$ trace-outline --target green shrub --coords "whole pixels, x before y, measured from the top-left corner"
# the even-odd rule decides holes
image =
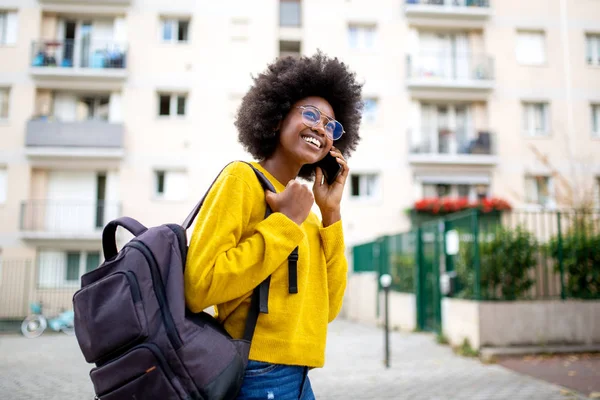
[[[600,234],[594,234],[585,229],[573,229],[562,237],[562,255],[565,281],[565,287],[566,293],[569,297],[582,298],[596,298],[600,297]],[[555,265],[556,271],[560,271],[559,256],[560,252],[558,237],[554,237],[549,244],[550,255],[555,259],[556,263]]]
[[[391,258],[390,273],[392,277],[392,289],[400,292],[415,293],[415,272],[416,264],[414,255],[406,254],[393,254]]]
[[[536,264],[537,243],[533,234],[520,227],[515,229],[500,228],[492,235],[488,235],[487,240],[480,240],[479,246],[480,262],[480,294],[482,300],[513,300],[525,298],[529,290],[535,282],[530,278],[530,271]],[[457,297],[468,298],[474,298],[475,282],[473,244],[469,242],[463,242],[456,262],[456,270],[460,287]]]

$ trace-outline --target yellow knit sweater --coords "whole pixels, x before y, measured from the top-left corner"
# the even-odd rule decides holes
[[[244,163],[236,162],[229,165],[219,177],[206,199],[197,219],[190,243],[185,272],[185,296],[188,307],[194,312],[199,312],[212,305],[216,305],[218,318],[234,338],[242,338],[253,289],[270,275],[269,314],[260,314],[251,347],[250,359],[265,362],[313,367],[322,367],[324,363],[327,326],[339,313],[346,284],[347,269],[341,220],[324,229],[313,212],[300,227],[281,213],[275,213],[264,219],[266,207],[264,191],[252,169]],[[296,246],[299,246],[298,275],[298,294],[289,294],[287,258]],[[253,163],[269,180],[279,193],[286,188],[257,163]]]

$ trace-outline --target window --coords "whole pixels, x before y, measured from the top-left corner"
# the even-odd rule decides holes
[[[43,288],[78,287],[80,284],[80,279],[82,275],[97,268],[101,262],[100,252],[94,251],[57,251],[45,250],[40,252],[38,260],[38,287]]]
[[[182,171],[154,170],[154,197],[158,199],[173,201],[178,201],[185,200],[187,196],[188,181],[186,172]]]
[[[5,88],[0,88],[0,120],[9,118],[8,117],[9,111],[9,96],[10,92],[9,89]]]
[[[379,186],[379,176],[376,174],[351,174],[350,179],[351,183],[350,187],[351,193],[352,198],[374,198],[378,196]]]
[[[187,94],[159,94],[159,98],[158,111],[159,116],[185,116],[186,114]]]
[[[586,37],[586,59],[589,65],[593,65],[600,66],[600,34],[587,34]]]
[[[2,166],[0,166],[0,204],[4,204],[6,202],[7,198],[7,189],[8,191],[7,182],[7,168]]]
[[[591,106],[592,128],[592,136],[595,137],[600,138],[600,104],[593,104]]]
[[[301,43],[297,41],[279,41],[279,51],[280,57],[292,56],[293,57],[299,57],[301,53]]]
[[[375,37],[376,27],[373,25],[349,25],[348,31],[348,35],[349,47],[353,49],[373,49],[375,42]]]
[[[363,122],[369,124],[374,124],[377,120],[378,100],[375,98],[366,98],[364,101],[363,118]]]
[[[164,18],[161,22],[161,38],[163,42],[170,43],[185,43],[189,41],[189,29],[190,21],[183,19],[172,19]]]
[[[242,18],[232,18],[231,23],[231,40],[241,42],[248,40],[249,32],[249,23],[248,19]]]
[[[549,118],[548,103],[523,103],[523,130],[526,135],[534,137],[541,136],[545,136],[549,135]]]
[[[544,32],[539,32],[519,31],[517,33],[516,56],[518,63],[525,65],[541,65],[546,62],[545,47],[545,36]]]
[[[281,0],[280,3],[280,26],[285,27],[297,27],[301,26],[301,2],[296,0]]]
[[[489,185],[485,184],[459,184],[437,183],[425,183],[423,186],[423,198],[466,198],[470,201],[474,201],[483,199],[489,197]]]
[[[77,113],[77,121],[96,120],[108,121],[109,117],[109,96],[104,96],[102,97],[81,97],[77,99],[76,111]]]
[[[0,44],[4,44],[6,43],[6,39],[7,19],[7,13],[5,12],[0,12]]]
[[[17,29],[17,12],[12,12],[0,11],[0,45],[12,45],[16,43]]]
[[[528,176],[525,178],[526,202],[530,204],[537,204],[546,207],[553,206],[553,181],[551,177],[545,176]]]

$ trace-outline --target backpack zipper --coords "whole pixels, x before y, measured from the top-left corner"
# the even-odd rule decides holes
[[[153,286],[158,301],[168,338],[176,351],[181,347],[183,343],[178,335],[174,321],[168,305],[164,287],[158,266],[153,254],[146,244],[140,241],[132,240],[124,247],[132,247],[142,253],[149,265],[152,278]]]

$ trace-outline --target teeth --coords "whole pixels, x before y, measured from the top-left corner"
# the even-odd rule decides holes
[[[316,139],[312,137],[301,137],[307,142],[313,144],[319,148],[321,148],[321,143]]]

